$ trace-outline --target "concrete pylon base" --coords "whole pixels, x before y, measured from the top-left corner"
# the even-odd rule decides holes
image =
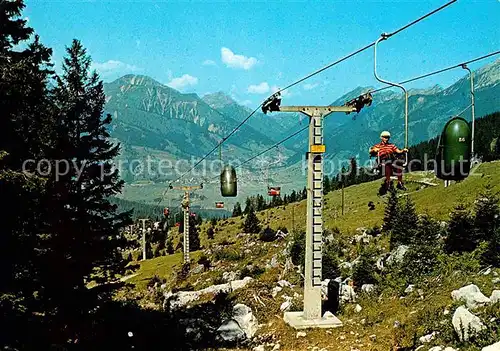
[[[296,329],[321,328],[334,328],[343,326],[343,324],[336,316],[331,313],[327,312],[322,318],[314,319],[305,319],[303,316],[303,312],[299,311],[300,312],[285,312],[284,317],[284,321],[291,326]]]

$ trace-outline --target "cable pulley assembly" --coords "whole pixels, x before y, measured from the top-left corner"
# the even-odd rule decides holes
[[[347,102],[346,103],[345,105],[351,107],[355,108],[356,112],[359,113],[364,106],[371,106],[372,102],[372,96],[370,92],[367,93],[362,95]],[[350,114],[350,112],[346,112],[346,114]]]
[[[265,100],[263,104],[262,105],[262,112],[267,115],[267,112],[273,112],[280,111],[281,98],[281,94],[279,91],[275,93],[272,96]]]

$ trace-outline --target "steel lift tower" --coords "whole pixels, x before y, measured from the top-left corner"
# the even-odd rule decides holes
[[[302,113],[309,117],[309,148],[307,154],[307,196],[305,266],[304,301],[304,310],[300,312],[285,312],[284,321],[296,329],[315,328],[329,328],[342,326],[342,322],[335,316],[327,318],[322,317],[321,283],[322,279],[322,265],[323,221],[322,217],[323,201],[323,154],[326,150],[323,139],[323,118],[334,112],[342,112],[348,114],[352,112],[358,112],[366,105],[370,105],[373,97],[368,93],[348,102],[343,106],[280,106],[281,102],[279,91],[265,101],[262,107],[264,113],[276,111]]]

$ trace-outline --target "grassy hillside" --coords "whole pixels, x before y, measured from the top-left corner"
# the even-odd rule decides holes
[[[273,345],[279,342],[281,350],[305,350],[313,346],[333,351],[372,350],[392,350],[396,345],[403,347],[413,345],[415,338],[436,331],[440,332],[439,336],[421,350],[427,350],[433,345],[460,346],[460,350],[479,350],[500,335],[496,320],[500,320],[498,305],[483,308],[474,313],[487,322],[488,334],[474,344],[457,344],[451,324],[451,316],[458,304],[451,299],[451,291],[471,283],[476,284],[487,297],[495,287],[491,277],[500,275],[500,269],[493,269],[488,276],[480,272],[479,264],[475,255],[440,258],[440,269],[424,280],[418,282],[415,291],[410,293],[403,292],[409,282],[396,279],[380,283],[382,292],[377,297],[360,294],[356,303],[363,307],[361,312],[355,312],[355,304],[346,304],[337,316],[345,323],[343,327],[330,330],[308,330],[306,337],[296,337],[297,331],[283,323],[280,305],[284,302],[283,295],[294,296],[291,310],[301,310],[303,289],[300,276],[297,272],[286,268],[287,248],[292,240],[292,234],[283,240],[271,242],[260,241],[258,234],[241,234],[241,225],[244,219],[239,217],[219,221],[215,227],[215,239],[209,240],[205,234],[210,223],[204,223],[200,229],[201,244],[205,249],[192,253],[193,262],[191,269],[195,268],[200,257],[205,256],[210,259],[212,268],[179,278],[182,256],[180,252],[167,256],[140,262],[140,269],[127,281],[133,284],[132,292],[143,291],[147,283],[155,276],[165,280],[166,289],[197,290],[222,282],[222,273],[246,270],[244,275],[254,276],[255,280],[248,286],[232,293],[230,297],[251,307],[261,326],[257,334],[264,341],[274,334]],[[341,216],[341,191],[335,191],[325,196],[324,220],[326,230],[338,228],[336,241],[343,252],[339,254],[341,261],[351,261],[359,255],[360,245],[352,242],[357,228],[381,225],[384,211],[384,200],[376,196],[380,181],[376,181],[345,188],[345,214]],[[410,190],[409,195],[413,199],[420,214],[428,214],[439,220],[447,220],[455,205],[461,202],[471,205],[487,183],[493,185],[495,191],[500,191],[500,162],[483,163],[474,170],[470,177],[447,188],[431,174],[419,172],[406,175]],[[268,224],[273,228],[285,227],[289,229],[303,230],[305,226],[305,201],[257,213],[263,227]],[[381,252],[387,252],[388,237],[375,237],[371,245]],[[285,288],[274,298],[271,292],[281,278],[288,280],[294,286]],[[146,292],[145,302],[149,308],[159,308],[160,299]],[[375,204],[375,210],[369,211],[367,204],[372,200]],[[207,296],[202,302],[212,301],[212,297]],[[179,240],[179,234],[175,232],[175,242]],[[423,183],[434,183],[439,185],[430,186]],[[442,314],[446,310],[451,310],[451,314]],[[278,265],[272,265],[273,258],[277,261]]]

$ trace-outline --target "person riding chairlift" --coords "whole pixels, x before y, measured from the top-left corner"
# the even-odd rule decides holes
[[[385,176],[385,181],[381,190],[381,195],[386,194],[389,189],[392,185],[391,176],[393,174],[397,176],[398,180],[397,188],[401,190],[407,190],[403,183],[403,178],[402,174],[403,166],[401,160],[396,158],[396,154],[402,154],[409,151],[405,148],[401,150],[393,144],[389,142],[391,136],[389,131],[383,131],[380,136],[381,142],[371,147],[369,152],[372,157],[377,156],[380,163],[378,166],[382,167],[382,171]]]

